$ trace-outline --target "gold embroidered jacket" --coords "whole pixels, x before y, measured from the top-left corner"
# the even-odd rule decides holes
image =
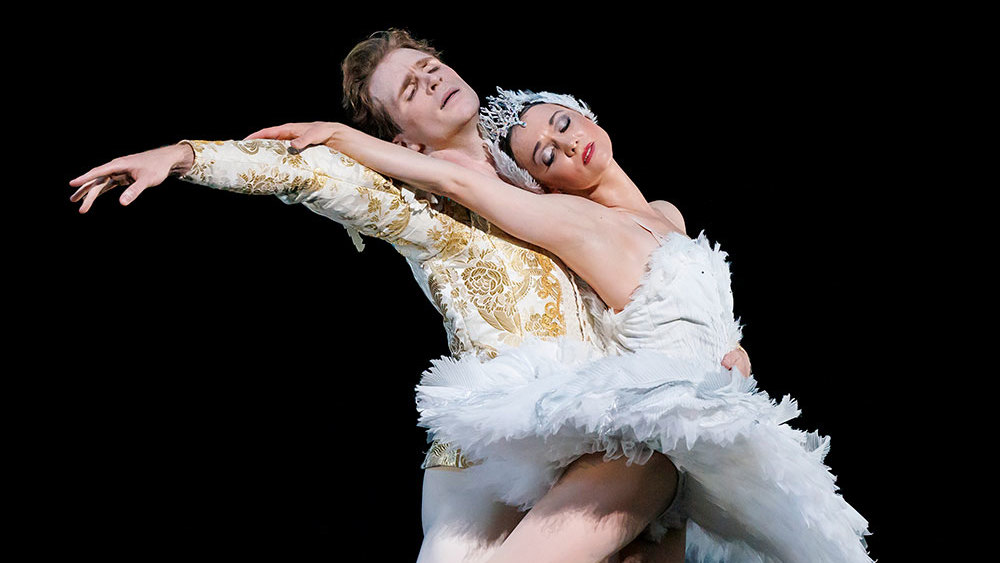
[[[288,204],[298,204],[368,236],[387,240],[407,260],[418,284],[442,316],[451,353],[456,356],[475,354],[484,359],[495,356],[502,347],[519,345],[526,337],[568,337],[597,343],[584,300],[596,298],[591,289],[568,270],[558,258],[544,250],[514,238],[454,202],[436,205],[342,154],[325,147],[311,147],[296,155],[287,151],[288,142],[273,140],[247,141],[183,141],[195,150],[195,165],[180,179],[205,186],[249,194],[272,194]],[[463,464],[445,444],[433,445],[424,466]]]

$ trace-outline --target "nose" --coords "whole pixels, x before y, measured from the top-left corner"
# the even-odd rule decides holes
[[[562,143],[565,152],[568,157],[573,157],[576,153],[578,148],[579,140],[575,138],[570,139]]]
[[[439,74],[434,74],[426,72],[423,72],[421,77],[425,84],[425,89],[427,94],[433,94],[438,86],[442,83],[443,77]]]

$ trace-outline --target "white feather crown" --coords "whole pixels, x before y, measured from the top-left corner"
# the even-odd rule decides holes
[[[550,103],[560,105],[575,110],[596,123],[598,118],[583,101],[568,95],[545,92],[519,91],[507,90],[497,87],[498,96],[487,96],[487,104],[480,109],[480,128],[487,148],[493,160],[495,168],[500,175],[518,187],[540,194],[545,191],[531,175],[517,164],[501,147],[501,142],[507,138],[513,125],[527,126],[519,117],[527,106],[540,103]]]

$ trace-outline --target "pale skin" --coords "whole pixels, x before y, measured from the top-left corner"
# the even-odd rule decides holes
[[[671,531],[660,545],[634,538],[651,518],[674,497],[673,484],[666,469],[650,475],[656,463],[673,465],[660,453],[649,461],[654,465],[625,467],[623,461],[602,462],[599,454],[582,457],[569,466],[559,482],[527,516],[503,505],[480,509],[487,515],[487,544],[444,546],[440,554],[422,549],[420,562],[524,560],[516,550],[530,547],[533,561],[661,561],[682,560],[684,534]],[[385,70],[372,85],[372,91],[403,130],[393,141],[399,146],[466,168],[488,178],[498,179],[483,150],[476,128],[478,97],[450,68],[420,52],[399,48],[382,62],[375,73]],[[119,185],[127,186],[118,200],[127,206],[148,188],[157,185],[170,174],[183,174],[193,164],[193,153],[188,145],[176,145],[118,158],[73,180],[70,185],[80,188],[70,199],[82,202],[80,212],[86,214],[98,196]],[[683,219],[673,206],[665,202],[649,202],[650,207],[656,214],[651,221],[659,231],[664,223],[653,222],[662,217],[676,230],[684,232]],[[584,501],[593,510],[579,510],[582,498],[594,491],[597,482],[623,484],[615,493]],[[749,358],[739,349],[727,354],[721,364],[750,374]],[[425,473],[425,491],[435,478],[441,483],[462,473],[446,468],[431,468]],[[442,111],[439,98],[456,87],[469,103],[453,104],[463,96],[453,98]],[[433,532],[438,514],[425,515],[425,531]],[[446,507],[450,496],[444,493],[435,498],[434,507]],[[539,559],[539,544],[551,547],[550,558]],[[576,546],[585,551],[569,556],[568,546]],[[501,544],[508,547],[505,554],[500,551]],[[595,519],[596,514],[614,515]],[[400,90],[407,100],[396,97]],[[433,122],[436,127],[420,127]]]

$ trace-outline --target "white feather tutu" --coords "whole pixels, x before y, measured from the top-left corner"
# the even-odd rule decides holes
[[[836,492],[835,477],[823,463],[830,440],[792,428],[785,423],[800,413],[790,396],[777,403],[756,388],[755,380],[719,366],[722,355],[738,342],[739,328],[733,317],[726,254],[709,245],[703,234],[696,239],[672,236],[652,255],[646,276],[621,314],[598,313],[598,322],[621,354],[604,357],[586,344],[569,340],[530,341],[482,363],[474,358],[436,360],[416,388],[420,423],[432,438],[452,444],[481,464],[466,469],[477,488],[486,488],[502,501],[527,511],[552,487],[568,464],[583,454],[604,451],[607,461],[625,456],[629,463],[645,463],[656,450],[665,453],[686,476],[684,490],[679,492],[678,512],[687,518],[687,560],[701,562],[871,562],[864,545],[868,522]],[[650,534],[657,540],[674,521],[676,513],[650,525]]]
[[[485,487],[506,503],[528,510],[556,482],[566,465],[583,454],[604,451],[607,460],[625,457],[631,462],[645,463],[655,450],[665,453],[687,476],[681,509],[689,519],[687,556],[694,561],[870,561],[859,538],[867,529],[867,521],[836,493],[835,478],[823,463],[830,441],[792,428],[784,423],[800,413],[789,397],[776,404],[764,393],[756,391],[754,379],[723,369],[710,373],[651,350],[594,360],[588,346],[568,341],[528,343],[483,364],[473,359],[436,361],[416,390],[421,423],[435,439],[459,445],[467,457],[483,462],[467,469],[477,487]],[[653,538],[661,537],[670,521],[652,525]]]

